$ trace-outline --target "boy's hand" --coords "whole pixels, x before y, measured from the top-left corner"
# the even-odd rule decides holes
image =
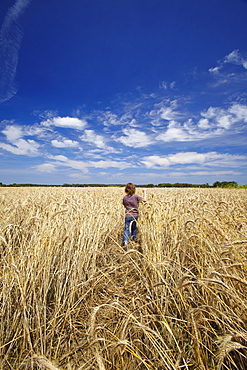
[[[144,189],[142,190],[143,194],[143,200],[146,201],[146,189]]]

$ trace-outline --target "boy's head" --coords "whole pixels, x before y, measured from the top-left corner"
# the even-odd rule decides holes
[[[126,194],[131,195],[135,194],[135,185],[132,183],[128,183],[125,188],[125,190]]]

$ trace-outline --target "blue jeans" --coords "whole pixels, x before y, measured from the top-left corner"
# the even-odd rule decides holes
[[[135,242],[137,239],[137,223],[138,217],[125,217],[125,223],[124,234],[123,243],[126,244],[129,242],[129,239],[132,235],[132,238]]]

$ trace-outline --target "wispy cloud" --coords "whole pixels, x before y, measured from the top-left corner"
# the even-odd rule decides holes
[[[90,130],[88,129],[86,130],[85,130],[84,134],[80,136],[80,139],[85,142],[90,144],[91,145],[95,146],[100,149],[104,150],[104,151],[109,153],[114,152],[117,150],[111,147],[106,144],[106,140],[104,136],[99,134],[96,134],[94,130]]]
[[[34,169],[40,172],[49,173],[51,173],[55,171],[56,170],[56,166],[53,164],[47,163],[43,163],[45,164],[38,165],[34,167]]]
[[[108,110],[109,111],[104,112],[100,112],[100,114],[98,116],[98,120],[102,122],[105,126],[115,126],[120,125],[122,124],[121,120],[122,119],[118,117],[118,115]]]
[[[246,81],[247,77],[247,58],[242,55],[239,50],[235,49],[221,60],[220,60],[216,66],[209,69],[210,74],[213,76],[216,82],[215,86],[216,86],[232,82],[238,83],[241,82]]]
[[[130,167],[131,165],[130,163],[122,161],[106,160],[101,160],[99,161],[89,161],[88,163],[88,167],[99,168],[117,168],[121,170],[125,169]]]
[[[21,44],[23,33],[18,23],[19,18],[31,1],[32,0],[17,0],[13,6],[9,9],[4,19],[2,26],[0,30],[0,77],[1,75],[0,84],[0,102],[6,101],[13,97],[16,92],[16,88],[14,82],[16,71],[18,63],[18,55]]]
[[[167,168],[176,165],[201,165],[209,167],[217,167],[215,166],[224,167],[247,167],[247,156],[224,154],[213,152],[204,153],[190,152],[182,152],[180,153],[172,154],[164,156],[158,156],[156,155],[144,157],[141,161],[147,168],[156,168],[154,169]]]
[[[155,104],[155,107],[149,113],[149,115],[153,121],[153,123],[157,123],[157,121],[163,120],[167,121],[180,119],[184,117],[186,113],[182,113],[179,109],[179,105],[177,100],[172,100],[168,99],[163,101],[163,100],[159,103]]]
[[[46,172],[44,171],[50,172],[52,168],[66,167],[67,168],[80,171],[84,173],[88,173],[90,168],[100,169],[99,168],[105,169],[110,168],[117,168],[121,170],[129,167],[131,163],[126,163],[128,162],[107,159],[107,160],[92,161],[80,160],[69,159],[69,158],[63,155],[58,155],[56,156],[52,155],[48,155],[49,163],[45,163],[41,165],[37,165],[35,168],[39,171]]]
[[[213,74],[217,74],[223,69],[225,65],[230,64],[241,66],[247,69],[247,58],[246,58],[239,52],[240,51],[236,49],[234,50],[223,58],[223,59],[219,61],[217,66],[209,69],[209,72]]]
[[[175,88],[176,82],[174,81],[170,83],[166,81],[162,81],[159,83],[159,87],[165,90],[171,89],[172,90]]]
[[[73,169],[79,170],[83,172],[88,172],[87,165],[85,161],[78,161],[73,159],[69,159],[69,158],[63,155],[58,155],[56,156],[52,155],[48,155],[48,159],[52,162],[48,163],[45,163],[46,165],[51,164],[57,168],[60,167],[67,167]],[[39,170],[39,168],[41,167],[37,166],[37,170]]]
[[[246,70],[247,68],[247,58],[245,58],[240,54],[239,50],[233,50],[231,53],[226,56],[223,62],[224,63],[229,63],[243,66]]]
[[[125,103],[124,107],[124,111],[119,114],[116,113],[108,109],[107,111],[99,112],[95,112],[98,122],[104,125],[105,127],[105,131],[107,131],[112,128],[119,126],[135,126],[136,124],[136,118],[135,120],[136,111],[137,107],[135,107],[131,106],[131,110],[132,108],[134,110],[130,112],[130,108],[125,105],[128,105]]]
[[[188,172],[188,175],[191,176],[217,176],[234,175],[238,175],[241,173],[238,171],[231,170],[227,170],[223,171],[219,170],[217,171],[198,171]]]

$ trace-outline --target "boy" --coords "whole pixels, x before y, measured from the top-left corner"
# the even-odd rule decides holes
[[[139,203],[140,201],[146,202],[146,189],[143,190],[143,197],[139,196],[140,195],[135,194],[135,185],[132,183],[128,183],[125,188],[125,192],[126,194],[123,198],[123,204],[125,208],[125,221],[124,236],[123,240],[124,250],[127,250],[127,246],[129,241],[130,236],[132,235],[133,240],[136,241],[137,239],[137,222],[139,213],[138,209]]]

